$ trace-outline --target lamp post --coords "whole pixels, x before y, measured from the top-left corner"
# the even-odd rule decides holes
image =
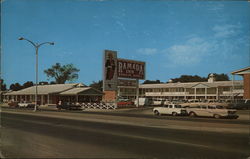
[[[35,104],[34,111],[38,110],[37,109],[37,103],[38,87],[38,51],[39,47],[45,44],[55,45],[54,44],[54,42],[44,42],[39,44],[37,43],[32,42],[32,41],[22,37],[21,37],[17,40],[25,40],[29,42],[35,47],[36,53],[36,84],[35,99]]]

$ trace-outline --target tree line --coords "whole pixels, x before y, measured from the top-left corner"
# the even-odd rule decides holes
[[[51,79],[55,79],[49,83],[50,82],[45,81],[39,82],[39,85],[59,84],[63,84],[67,81],[73,81],[77,79],[78,79],[78,73],[80,70],[78,69],[72,64],[61,65],[60,63],[56,63],[55,65],[52,65],[52,67],[45,70],[44,71],[44,72],[50,80]],[[142,83],[145,84],[153,84],[166,83],[173,82],[171,83],[184,82],[206,82],[209,77],[209,73],[207,77],[203,77],[196,75],[181,75],[180,77],[171,79],[171,81],[162,82],[159,80],[146,80]],[[36,85],[31,81],[28,81],[24,83],[25,84],[14,83],[10,85],[9,90],[17,91],[26,88]],[[223,73],[221,74],[213,73],[216,81],[229,81],[229,79],[228,75]],[[97,89],[102,91],[102,80],[96,81],[98,82],[93,81],[90,85],[90,87]],[[3,91],[7,90],[7,87],[3,79],[0,79],[0,84],[2,92]]]
[[[171,83],[184,82],[204,82],[208,81],[209,75],[210,75],[209,73],[207,77],[201,77],[197,75],[181,75],[180,77],[171,79],[171,80],[164,82],[159,81],[161,80],[146,80],[142,83],[145,84],[153,84],[166,83],[173,82]],[[229,79],[228,75],[223,73],[221,74],[213,73],[215,80],[216,81],[229,81]]]

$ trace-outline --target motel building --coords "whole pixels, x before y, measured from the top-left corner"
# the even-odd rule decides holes
[[[243,99],[243,95],[244,91],[243,86],[243,81],[239,80],[239,81],[235,80],[231,81],[215,81],[214,75],[211,73],[207,82],[198,82],[178,83],[174,83],[168,82],[170,83],[154,84],[139,84],[139,96],[148,98],[154,100],[160,99],[169,100],[188,100],[193,101],[191,100],[201,101],[208,100],[206,101],[225,100],[225,101],[230,100]],[[135,99],[136,95],[136,88],[132,86],[118,86],[118,95],[124,98]]]
[[[242,76],[243,78],[244,92],[244,96],[243,99],[250,100],[250,67],[248,67],[234,71],[231,74],[233,75],[233,79],[234,81],[234,77],[235,75]]]
[[[97,90],[93,88],[85,86],[85,85],[80,83],[77,83],[73,84],[62,84],[42,85],[38,85],[38,103],[41,105],[45,105],[56,104],[60,101],[67,102],[98,102],[102,100],[102,95],[103,95],[102,91]],[[4,101],[27,102],[35,102],[35,96],[36,88],[37,87],[34,86],[27,88],[17,91],[8,92],[4,94]]]

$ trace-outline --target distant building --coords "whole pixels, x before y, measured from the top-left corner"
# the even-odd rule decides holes
[[[248,67],[238,70],[232,72],[231,74],[233,75],[233,79],[234,79],[234,75],[238,75],[243,76],[244,86],[244,99],[250,99],[250,67]]]
[[[74,84],[61,84],[43,85],[39,85],[38,88],[38,101],[41,105],[50,104],[57,104],[59,100],[63,101],[72,102],[94,102],[101,101],[103,93],[100,91],[90,87],[88,87],[82,84],[78,83]],[[36,88],[37,87],[34,86],[27,88],[17,91],[8,92],[4,94],[4,101],[15,101],[19,102],[23,101],[30,102],[34,102],[35,100],[35,92]]]
[[[221,100],[242,99],[243,97],[243,92],[244,94],[243,85],[243,81],[215,81],[213,74],[211,74],[208,80],[208,82],[197,82],[179,83],[181,82],[175,83],[150,84],[141,84],[139,87],[140,93],[140,97],[145,97],[153,99],[161,98],[162,99],[175,100],[179,99],[180,100]],[[120,97],[126,98],[135,99],[135,93],[136,95],[135,87],[119,87],[118,93],[119,92]]]

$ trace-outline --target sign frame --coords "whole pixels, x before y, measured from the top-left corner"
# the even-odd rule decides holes
[[[117,77],[120,78],[137,79],[141,80],[145,80],[146,74],[146,63],[142,61],[133,60],[120,58],[117,58]],[[124,69],[121,68],[122,65],[130,68],[130,70]],[[140,71],[142,71],[142,75],[140,75]],[[128,63],[125,66],[124,64],[124,63]],[[124,72],[125,71],[127,72]]]

